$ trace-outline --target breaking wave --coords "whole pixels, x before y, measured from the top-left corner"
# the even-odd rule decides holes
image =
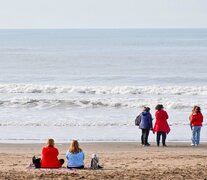
[[[109,107],[118,108],[140,108],[144,106],[149,106],[154,107],[158,103],[163,103],[167,109],[190,109],[194,105],[198,103],[203,109],[207,109],[207,102],[205,102],[205,98],[207,94],[207,86],[198,87],[194,86],[124,86],[116,86],[112,87],[108,86],[57,86],[45,85],[23,84],[0,84],[0,107],[17,108],[86,108],[105,108]]]
[[[64,109],[71,108],[121,108],[141,108],[148,105],[149,106],[153,107],[157,104],[157,100],[145,100],[147,101],[132,99],[78,99],[70,100],[50,99],[31,99],[25,98],[27,99],[22,99],[2,100],[0,102],[0,107],[13,108],[43,108],[41,109],[48,108],[66,108]],[[195,103],[184,102],[180,102],[166,100],[167,101],[162,101],[165,103],[165,107],[169,109],[187,109],[187,108],[191,109],[194,104]],[[201,108],[207,108],[207,103],[203,103]]]
[[[85,94],[95,94],[102,95],[100,94],[109,95],[117,95],[121,94],[126,95],[124,94],[137,95],[142,94],[163,95],[207,95],[207,86],[199,86],[201,87],[195,86],[59,86],[45,85],[23,84],[0,84],[0,93],[41,93],[56,94],[63,93],[68,94],[72,93]]]

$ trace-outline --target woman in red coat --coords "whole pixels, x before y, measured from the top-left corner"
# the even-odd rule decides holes
[[[189,118],[190,119],[190,123],[192,128],[191,127],[192,131],[192,142],[191,146],[198,146],[200,142],[200,133],[203,121],[203,116],[201,112],[201,108],[198,106],[194,106],[192,113]]]
[[[169,132],[170,132],[170,128],[167,121],[168,117],[168,116],[167,112],[163,110],[164,108],[162,104],[158,104],[155,108],[157,110],[155,114],[156,121],[153,129],[153,132],[157,132],[157,146],[161,145],[160,144],[160,138],[162,135],[162,144],[165,148],[166,146],[166,137]]]
[[[46,147],[43,147],[42,152],[42,161],[39,157],[37,160],[34,156],[33,158],[33,162],[36,168],[60,168],[64,162],[64,160],[62,159],[59,160],[58,157],[58,153],[59,155],[58,149],[54,147],[55,145],[54,140],[52,139],[48,139],[48,142]]]

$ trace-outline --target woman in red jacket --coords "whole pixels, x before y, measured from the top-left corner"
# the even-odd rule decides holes
[[[192,112],[189,117],[190,125],[191,131],[192,129],[191,118],[194,113],[195,113],[196,109],[198,106],[196,105],[194,105],[192,111]]]
[[[39,157],[37,160],[34,156],[33,159],[32,158],[34,164],[36,168],[60,168],[64,162],[64,160],[62,159],[58,160],[58,153],[59,155],[58,149],[54,147],[55,145],[54,140],[52,139],[48,139],[48,142],[46,147],[43,147],[42,152],[42,161]]]
[[[192,126],[192,142],[191,146],[198,146],[200,142],[200,133],[202,125],[203,120],[203,116],[201,112],[201,108],[198,106],[194,106],[194,108],[192,114],[191,113],[189,120],[190,118],[190,123]]]
[[[162,109],[164,108],[162,104],[158,104],[155,108],[157,110],[155,114],[156,121],[153,129],[153,132],[157,132],[157,146],[161,145],[160,144],[160,138],[162,135],[162,144],[165,148],[166,146],[166,137],[169,132],[170,132],[170,128],[167,121],[168,117],[168,116],[167,112]]]

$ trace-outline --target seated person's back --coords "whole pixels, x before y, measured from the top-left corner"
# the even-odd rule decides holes
[[[60,168],[64,162],[64,160],[62,159],[58,159],[58,155],[59,155],[58,149],[54,147],[55,145],[54,140],[52,139],[48,139],[48,141],[47,146],[43,147],[42,152],[42,159],[38,158],[37,160],[34,156],[33,158],[33,162],[36,168]]]
[[[79,148],[79,145],[77,140],[73,140],[69,148],[66,153],[66,157],[68,161],[67,166],[69,168],[80,168],[78,169],[84,168],[84,154],[81,148]]]
[[[47,147],[43,147],[42,152],[42,156],[41,167],[48,168],[60,168],[61,166],[61,164],[57,157],[59,153],[57,148],[50,146],[45,146]]]

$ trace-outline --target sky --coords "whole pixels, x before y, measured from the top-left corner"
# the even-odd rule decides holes
[[[207,28],[207,0],[0,0],[0,28],[8,29],[13,28],[202,28]]]

